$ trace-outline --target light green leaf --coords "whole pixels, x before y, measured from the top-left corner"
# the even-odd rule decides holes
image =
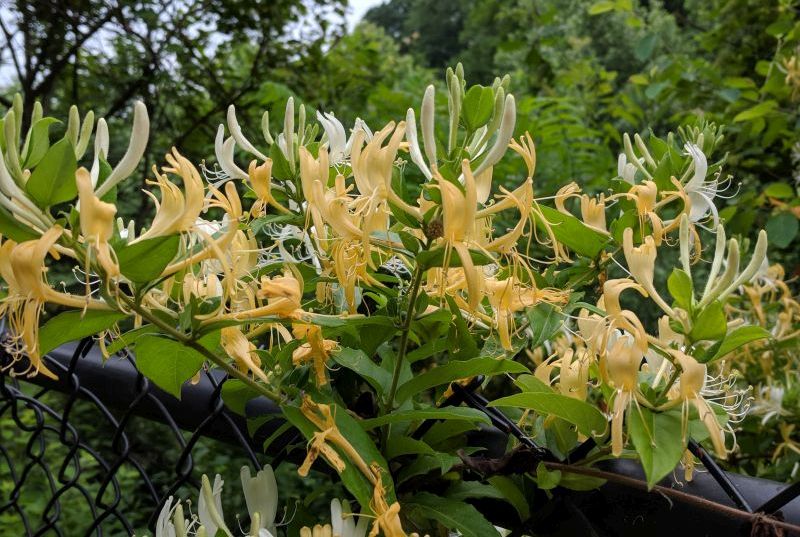
[[[705,340],[715,340],[724,337],[727,331],[727,321],[722,304],[718,301],[714,301],[700,311],[694,320],[690,334],[690,338],[694,341]]]
[[[596,15],[608,12],[616,9],[617,7],[616,3],[612,0],[601,0],[592,4],[588,9],[588,15]]]
[[[515,379],[514,383],[524,392],[551,393],[555,393],[552,388],[533,375],[520,375]]]
[[[647,479],[647,484],[650,489],[674,469],[680,460],[686,448],[686,444],[683,440],[682,424],[680,416],[672,413],[654,413],[646,408],[637,406],[630,408],[627,414],[628,424],[628,431],[638,454]]]
[[[36,122],[32,127],[29,141],[27,154],[24,157],[23,168],[31,169],[38,164],[50,148],[49,131],[50,125],[61,122],[55,118],[49,117],[44,117]]]
[[[466,93],[463,104],[462,112],[465,124],[468,130],[473,131],[486,124],[491,117],[494,107],[495,96],[491,87],[485,87],[478,85],[474,85]]]
[[[712,362],[725,356],[750,342],[762,339],[770,338],[771,334],[766,330],[759,326],[743,326],[736,329],[726,336],[718,349],[706,362]]]
[[[184,345],[177,341],[154,335],[144,335],[136,341],[136,363],[138,370],[165,391],[180,399],[182,385],[197,373],[205,360],[204,356],[194,349]]]
[[[578,254],[594,258],[603,250],[608,240],[608,236],[588,227],[572,215],[567,215],[544,205],[539,205],[538,208],[547,221],[557,240]],[[537,225],[544,230],[544,224],[538,214],[534,213]]]
[[[138,283],[148,282],[157,279],[169,263],[175,258],[180,242],[180,238],[178,234],[147,239],[128,245],[117,250],[117,256],[121,272],[132,281]]]
[[[222,387],[221,394],[223,401],[227,407],[237,414],[244,416],[246,415],[245,409],[248,402],[260,395],[254,388],[237,379],[227,379]]]
[[[733,121],[738,122],[747,121],[763,117],[777,107],[777,102],[773,100],[767,100],[756,105],[746,110],[741,112],[734,117]]]
[[[427,389],[461,379],[481,375],[495,375],[503,373],[530,373],[524,365],[506,359],[484,358],[475,358],[470,360],[460,361],[451,361],[446,364],[436,367],[416,376],[399,387],[396,396],[397,403],[401,403],[416,394]]]
[[[534,410],[540,414],[555,415],[575,425],[582,434],[589,436],[603,433],[607,426],[607,421],[604,415],[594,406],[585,402],[570,397],[555,393],[537,392],[525,392],[501,398],[491,402],[489,406],[524,408]]]
[[[453,420],[468,421],[476,423],[479,422],[489,424],[490,420],[484,413],[479,410],[465,407],[445,407],[441,408],[433,407],[423,409],[395,411],[379,417],[364,420],[360,423],[365,430],[370,430],[388,424],[411,421],[419,421],[428,419],[439,420]]]
[[[40,235],[30,228],[18,220],[4,208],[0,206],[0,234],[17,242],[22,242],[37,239]]]
[[[667,284],[669,291],[677,305],[687,311],[691,311],[693,296],[693,283],[691,278],[686,272],[679,268],[674,268],[668,279]]]
[[[85,311],[70,311],[59,314],[49,320],[41,328],[39,332],[39,351],[42,356],[63,344],[97,334],[111,327],[116,323],[127,317],[128,315],[114,311],[89,310]]]
[[[77,195],[77,186],[75,178],[77,163],[72,145],[67,139],[62,139],[49,148],[33,171],[25,186],[27,191],[38,206],[44,208],[74,199]]]
[[[767,196],[779,199],[785,199],[794,197],[795,191],[793,187],[787,182],[775,182],[777,183],[772,183],[765,188],[764,192]]]
[[[562,325],[563,319],[562,314],[556,306],[545,302],[541,302],[532,308],[529,308],[526,312],[530,324],[530,328],[533,333],[530,344],[531,349],[537,347],[552,337],[559,329]]]
[[[562,472],[559,470],[548,470],[544,463],[540,462],[537,466],[536,473],[537,479],[536,479],[538,487],[543,490],[550,490],[558,486],[562,476]]]
[[[107,346],[106,350],[109,355],[115,354],[124,348],[133,346],[138,338],[145,334],[158,332],[158,328],[154,325],[148,324],[129,331],[121,335],[109,345]]]
[[[446,261],[448,267],[453,268],[463,266],[458,252],[454,250],[449,250],[449,258],[446,254],[448,253],[446,247],[438,247],[433,249],[421,252],[417,255],[416,260],[419,265],[422,269],[426,269],[434,267],[443,267]],[[474,250],[469,251],[473,264],[478,265],[485,265],[497,262],[487,254]]]
[[[465,502],[437,496],[427,492],[419,492],[411,497],[409,501],[405,502],[403,507],[408,510],[411,516],[418,516],[437,521],[449,530],[457,530],[462,537],[486,537],[499,536],[498,532],[490,522],[473,506]]]
[[[765,228],[768,235],[769,243],[779,248],[787,248],[793,241],[798,233],[799,225],[797,217],[792,213],[788,211],[782,211],[770,217],[766,223]]]

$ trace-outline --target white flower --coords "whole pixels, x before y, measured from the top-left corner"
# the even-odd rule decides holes
[[[96,195],[101,198],[120,182],[128,177],[135,171],[139,164],[146,148],[149,137],[149,119],[146,106],[141,101],[137,101],[134,106],[134,117],[128,149],[111,173],[95,192]],[[100,147],[104,149],[104,141],[101,140]],[[101,137],[108,134],[103,132],[101,128]]]
[[[685,187],[691,206],[689,217],[692,222],[701,221],[711,214],[715,228],[719,223],[719,215],[713,201],[718,191],[718,185],[716,179],[706,181],[706,175],[708,171],[707,159],[700,147],[692,143],[687,143],[685,146],[686,154],[692,157],[694,169],[693,177],[686,183]]]
[[[274,523],[277,512],[278,500],[277,485],[273,470],[269,465],[257,473],[255,477],[251,477],[250,469],[246,466],[242,467],[240,475],[248,511],[252,520],[258,519],[259,530],[266,529],[272,534],[276,533]]]
[[[225,524],[222,512],[221,497],[224,482],[219,474],[217,474],[212,487],[206,475],[202,475],[202,486],[198,501],[198,517],[202,526],[204,527],[208,535],[216,535],[218,530],[222,530],[227,536],[232,537],[232,534]]]
[[[331,501],[331,520],[332,532],[335,537],[366,537],[367,531],[369,527],[369,519],[365,517],[359,517],[357,524],[355,518],[350,511],[349,504],[345,501],[344,506],[345,511],[343,514],[343,506],[339,499],[335,499]]]
[[[782,403],[785,392],[784,388],[780,386],[762,386],[759,391],[752,409],[753,414],[762,416],[761,423],[764,426],[771,418],[786,415],[787,412],[782,408]]]
[[[343,124],[331,113],[324,113],[317,112],[317,118],[324,130],[327,137],[328,150],[330,163],[334,165],[345,163],[349,158],[354,138],[354,134],[360,130],[364,131],[366,141],[372,140],[372,132],[368,127],[364,121],[359,118],[356,119],[350,136],[348,139]]]
[[[156,523],[155,532],[155,537],[176,537],[176,533],[174,525],[170,520],[173,508],[172,507],[173,498],[171,495],[165,503],[160,513]]]
[[[632,185],[634,184],[634,180],[635,174],[637,169],[635,165],[627,162],[627,158],[625,153],[620,153],[618,159],[618,176],[622,178],[626,182]]]

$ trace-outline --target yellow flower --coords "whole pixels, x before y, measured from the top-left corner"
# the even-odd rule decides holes
[[[229,356],[234,359],[239,370],[245,373],[251,372],[266,383],[268,381],[267,376],[261,368],[261,361],[256,351],[255,345],[247,339],[238,326],[229,326],[221,329],[221,338],[220,343],[222,347]]]
[[[292,357],[294,365],[301,365],[305,363],[311,362],[315,371],[317,386],[322,386],[327,384],[327,378],[325,373],[326,365],[331,353],[337,346],[337,342],[332,340],[323,339],[321,328],[315,325],[301,324],[295,324],[293,331],[295,338],[305,338],[306,342],[293,351]]]
[[[588,383],[589,367],[591,362],[585,348],[581,348],[576,351],[570,348],[562,356],[560,360],[559,389],[562,394],[580,400],[586,400],[588,393]]]
[[[623,445],[623,439],[622,435],[624,416],[630,405],[634,400],[638,382],[638,374],[643,355],[641,348],[635,344],[633,336],[623,333],[615,338],[605,359],[607,375],[611,383],[616,389],[613,405],[612,416],[612,454],[617,457],[622,453]]]
[[[81,232],[86,241],[93,247],[97,254],[97,258],[108,278],[112,278],[120,274],[118,265],[113,258],[113,253],[108,242],[112,235],[116,209],[115,205],[102,201],[95,195],[89,171],[82,167],[76,171],[76,181],[79,194],[80,210],[80,220]]]
[[[582,221],[589,227],[605,234],[607,234],[605,211],[605,199],[603,193],[597,198],[592,198],[585,194],[580,196]]]
[[[666,313],[671,317],[675,317],[675,312],[660,296],[654,285],[655,262],[657,255],[656,241],[650,236],[645,236],[641,245],[637,247],[633,247],[633,228],[626,228],[623,233],[623,251],[629,271],[638,284],[642,287],[653,301]]]
[[[166,155],[166,159],[170,166],[162,168],[164,172],[178,175],[183,181],[183,191],[176,185],[168,180],[167,176],[158,173],[157,168],[153,166],[153,171],[156,177],[156,182],[148,182],[159,186],[161,193],[161,198],[160,202],[150,191],[144,192],[156,202],[157,211],[150,228],[132,242],[136,242],[146,239],[187,231],[192,228],[204,207],[205,201],[205,193],[202,179],[197,169],[173,147],[172,153]]]
[[[273,163],[272,159],[268,158],[259,166],[256,160],[251,161],[248,170],[248,177],[251,185],[256,195],[257,200],[252,209],[254,214],[259,214],[263,213],[268,205],[271,205],[283,213],[290,213],[289,209],[280,204],[273,196],[271,183],[272,179],[272,169]]]
[[[536,288],[524,286],[514,278],[509,278],[502,280],[492,279],[486,279],[484,283],[490,304],[493,310],[501,344],[505,350],[512,350],[511,335],[514,330],[514,313],[536,304],[538,300]]]
[[[376,517],[368,537],[377,537],[382,530],[384,537],[407,537],[407,533],[403,530],[399,515],[401,508],[400,504],[396,501],[390,506],[387,501],[385,495],[385,491],[382,484],[382,470],[377,464],[373,464],[371,468],[374,479],[373,497],[370,506]]]
[[[12,335],[12,364],[26,356],[30,363],[30,368],[22,373],[32,377],[40,372],[53,379],[57,376],[43,365],[39,349],[39,320],[44,304],[48,302],[79,309],[111,309],[104,302],[85,297],[55,291],[47,281],[45,260],[48,253],[54,246],[63,232],[62,227],[54,226],[45,232],[39,239],[27,241],[18,244],[10,240],[4,241],[0,247],[0,275],[8,287],[8,296],[4,298],[0,304],[0,317],[8,317]]]

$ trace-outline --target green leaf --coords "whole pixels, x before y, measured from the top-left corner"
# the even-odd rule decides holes
[[[27,191],[38,206],[44,208],[74,199],[77,194],[75,175],[77,164],[72,144],[66,139],[62,139],[49,148],[33,171],[25,186]]]
[[[136,363],[138,370],[165,391],[180,399],[182,385],[197,373],[205,360],[204,356],[194,349],[176,341],[155,335],[145,335],[138,339],[136,345]]]
[[[765,228],[768,235],[769,243],[779,248],[785,248],[790,245],[797,235],[799,226],[797,217],[788,211],[782,211],[772,216],[766,223]]]
[[[30,228],[18,220],[4,208],[0,206],[0,234],[17,242],[22,242],[37,239],[40,235]]]
[[[59,314],[49,320],[41,328],[39,332],[39,353],[43,355],[66,343],[94,335],[111,327],[116,323],[127,317],[128,315],[114,311],[87,310],[85,311],[70,311]]]
[[[50,148],[49,131],[50,126],[54,123],[61,123],[56,118],[48,117],[44,117],[36,122],[32,127],[30,137],[28,143],[28,149],[27,153],[24,157],[23,168],[31,169],[38,164]]]
[[[447,250],[444,246],[421,252],[417,255],[416,260],[422,271],[431,268],[444,266],[446,261],[448,267],[453,268],[463,266],[458,252],[454,250],[449,250],[449,258],[446,257]],[[473,264],[477,266],[491,264],[496,262],[492,257],[482,252],[474,250],[469,251]]]
[[[502,498],[514,507],[518,514],[521,521],[527,520],[530,516],[530,508],[525,494],[522,492],[513,479],[507,476],[496,475],[488,478],[489,484],[500,492]]]
[[[604,415],[593,405],[561,394],[542,392],[523,392],[492,401],[489,406],[498,407],[510,407],[531,409],[541,414],[555,415],[575,425],[582,434],[589,436],[603,433],[607,426],[607,421]]]
[[[607,236],[585,225],[574,216],[565,214],[546,206],[539,205],[538,208],[543,216],[547,221],[557,240],[578,254],[594,258],[604,249],[608,240]],[[534,212],[537,225],[544,230],[543,218]]]
[[[466,93],[463,103],[462,113],[465,124],[468,130],[473,131],[486,124],[491,117],[494,107],[495,94],[491,87],[485,87],[478,85],[474,85]]]
[[[445,407],[441,408],[433,407],[423,409],[407,410],[395,411],[382,416],[365,420],[361,422],[362,426],[365,430],[370,430],[388,424],[412,421],[419,421],[428,419],[439,420],[455,420],[486,423],[490,423],[489,418],[480,410],[464,407]]]
[[[777,183],[772,183],[765,188],[764,192],[767,196],[780,199],[785,199],[794,197],[795,191],[789,183],[783,182],[775,182]]]
[[[284,155],[277,143],[274,143],[270,148],[269,156],[273,162],[272,174],[275,179],[287,180],[292,179],[294,175],[292,172],[290,164]]]
[[[548,393],[556,393],[551,387],[533,375],[519,375],[514,382],[523,392]]]
[[[121,335],[109,345],[107,346],[106,350],[110,356],[127,347],[133,346],[138,338],[145,334],[158,332],[158,327],[152,324],[148,324],[129,331]]]
[[[773,100],[769,100],[760,103],[736,115],[733,119],[734,122],[739,122],[753,120],[764,116],[779,106],[777,102]]]
[[[601,0],[592,4],[588,9],[588,15],[596,15],[608,12],[616,9],[616,3],[612,0]]]
[[[706,360],[700,360],[704,362],[712,362],[723,357],[728,354],[749,343],[757,340],[771,338],[771,333],[759,326],[743,326],[736,329],[727,335],[716,352]]]
[[[560,487],[577,491],[587,491],[594,490],[602,486],[606,483],[605,479],[566,472],[563,472],[559,485]]]
[[[668,289],[674,300],[677,305],[687,311],[691,311],[693,296],[693,283],[691,278],[686,272],[679,268],[674,268],[668,279],[667,283]]]
[[[537,478],[536,477],[538,487],[543,490],[550,490],[558,486],[562,476],[562,472],[559,470],[554,470],[552,471],[548,469],[542,461],[537,466],[536,472]]]
[[[239,415],[246,416],[246,406],[249,401],[260,395],[254,388],[237,379],[227,379],[223,385],[221,392],[222,399],[226,406]]]
[[[122,274],[132,281],[138,283],[144,283],[157,279],[169,263],[175,258],[180,242],[180,236],[176,234],[146,239],[120,248],[117,252],[117,257]]]
[[[654,413],[646,408],[635,405],[627,412],[628,426],[628,431],[638,454],[647,479],[648,488],[650,489],[674,469],[680,460],[686,447],[683,441],[682,421],[679,415],[672,413]]]
[[[457,380],[480,375],[495,375],[503,373],[527,373],[531,372],[523,365],[506,359],[484,358],[475,358],[470,360],[458,361],[451,361],[446,364],[436,367],[414,377],[400,386],[396,395],[397,402],[401,403],[416,394],[427,389]]]
[[[473,506],[465,502],[437,496],[427,492],[419,492],[411,497],[412,499],[404,503],[403,507],[407,510],[412,517],[419,516],[437,521],[449,530],[457,530],[462,537],[482,537],[499,536],[498,532],[490,522]]]
[[[634,48],[634,56],[640,61],[644,61],[650,58],[655,48],[657,36],[655,33],[651,33],[644,36],[638,41]]]
[[[379,394],[383,394],[384,392],[391,383],[391,374],[370,359],[363,351],[349,348],[342,348],[339,352],[334,352],[332,356],[333,360],[344,367],[353,371],[366,380]]]
[[[715,340],[724,337],[727,331],[727,321],[722,304],[718,301],[714,301],[700,311],[694,319],[691,331],[689,335],[692,341],[707,340]]]
[[[538,347],[551,338],[562,326],[563,318],[558,308],[551,304],[541,302],[534,307],[528,309],[526,313],[533,333],[530,344],[530,348]]]

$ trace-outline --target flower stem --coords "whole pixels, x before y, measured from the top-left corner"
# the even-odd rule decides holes
[[[397,390],[403,363],[407,349],[412,320],[413,320],[416,301],[422,281],[423,271],[418,264],[414,272],[410,289],[408,295],[408,305],[406,314],[402,328],[398,351],[395,362],[390,388],[386,397],[383,408],[383,415],[387,414],[392,411]],[[388,426],[384,426],[383,433],[384,445],[388,432]]]

